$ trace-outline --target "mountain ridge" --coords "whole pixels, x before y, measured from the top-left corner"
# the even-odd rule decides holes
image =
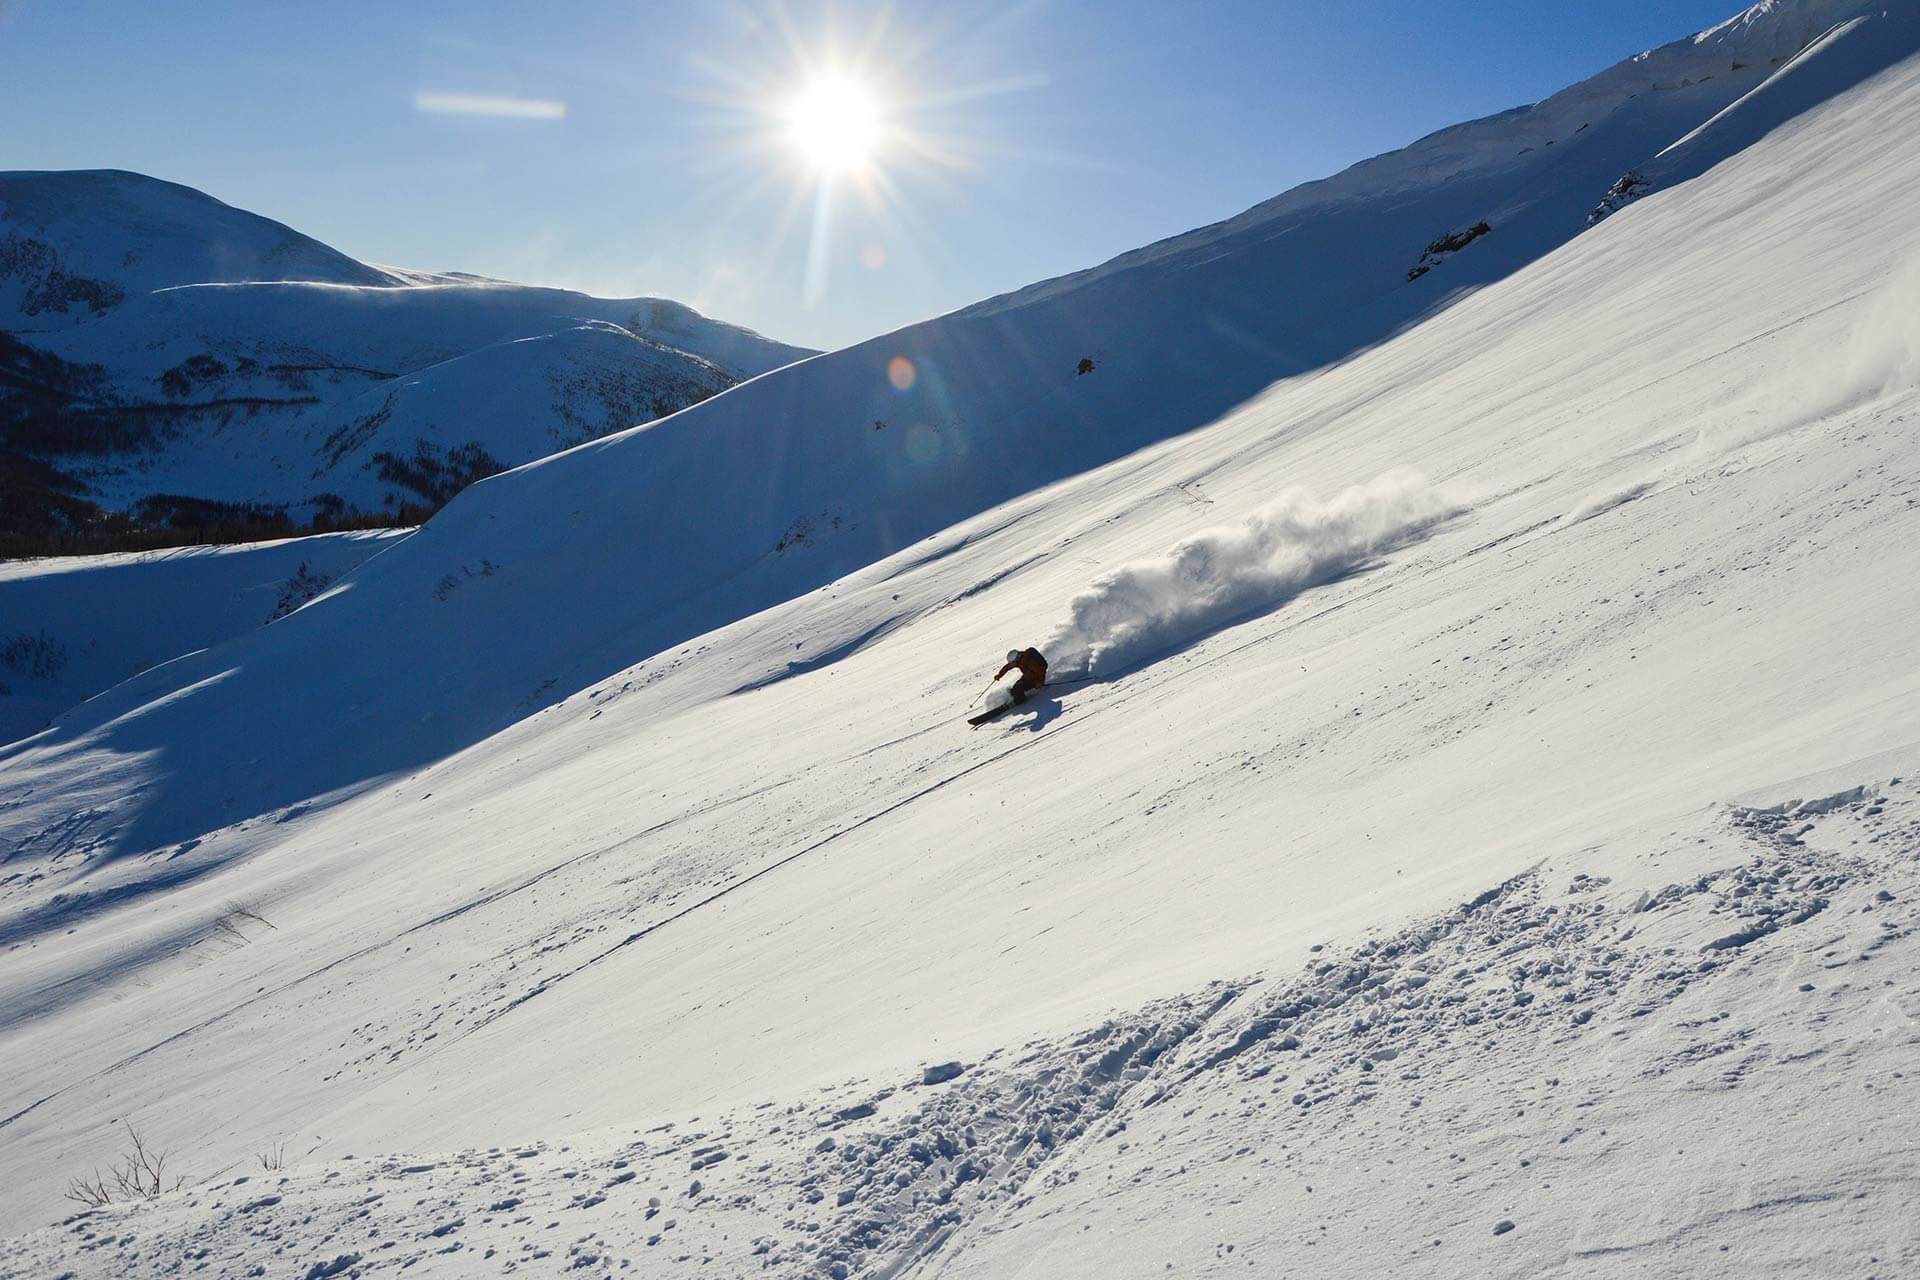
[[[659,298],[607,299],[462,275],[370,267],[274,221],[234,208],[194,189],[122,171],[0,172],[0,316],[10,316],[0,330],[15,377],[0,379],[0,465],[15,486],[14,514],[0,529],[31,546],[84,539],[89,529],[135,522],[127,536],[152,537],[140,514],[158,502],[180,516],[180,497],[259,528],[254,536],[285,535],[308,521],[415,522],[458,490],[458,482],[421,486],[389,459],[460,452],[478,462],[455,479],[489,472],[678,410],[739,381],[809,354]],[[438,370],[427,397],[407,377],[502,343],[541,337],[545,363],[506,387],[483,359]],[[379,451],[341,450],[340,443],[377,428],[378,409],[351,423],[354,401],[410,387],[410,435]],[[581,343],[576,331],[597,326],[627,343]]]

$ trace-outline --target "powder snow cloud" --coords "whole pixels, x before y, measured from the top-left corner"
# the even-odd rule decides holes
[[[1290,489],[1237,522],[1204,529],[1160,555],[1127,563],[1105,574],[1069,603],[1067,616],[1041,646],[1057,673],[1101,674],[1172,649],[1250,615],[1275,608],[1306,589],[1334,579],[1465,509],[1463,505],[1410,470],[1395,470],[1322,501],[1302,488]]]

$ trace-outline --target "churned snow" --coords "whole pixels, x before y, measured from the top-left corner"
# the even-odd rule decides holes
[[[107,690],[0,757],[0,1221],[18,1274],[584,1274],[861,1276],[1904,1275],[1920,1267],[1920,1167],[1912,1143],[1920,998],[1920,592],[1920,397],[1903,282],[1920,257],[1920,43],[1912,10],[1764,4],[1732,26],[1551,100],[1592,108],[1559,143],[1298,212],[1297,222],[1215,234],[1211,262],[1150,255],[777,371],[670,418],[486,480],[300,611]],[[1092,670],[975,730],[963,718],[1004,652],[1076,626]],[[61,1192],[123,1152],[133,1126],[187,1182],[151,1201],[80,1212]],[[1713,119],[1688,172],[1586,220],[1616,181]],[[1493,229],[1410,281],[1428,243],[1485,219]],[[1507,115],[1448,133],[1448,148],[1508,147]]]

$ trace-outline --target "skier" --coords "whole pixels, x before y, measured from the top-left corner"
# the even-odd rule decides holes
[[[1020,677],[1012,687],[1012,705],[1018,705],[1024,702],[1029,693],[1045,685],[1048,665],[1043,655],[1035,648],[1029,647],[1022,650],[1009,651],[1005,665],[994,676],[995,681],[1016,668],[1021,672]]]

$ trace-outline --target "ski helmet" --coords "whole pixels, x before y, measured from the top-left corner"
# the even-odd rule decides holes
[[[1018,650],[1009,650],[1006,656],[1007,663],[1014,663],[1018,661],[1020,655]]]

